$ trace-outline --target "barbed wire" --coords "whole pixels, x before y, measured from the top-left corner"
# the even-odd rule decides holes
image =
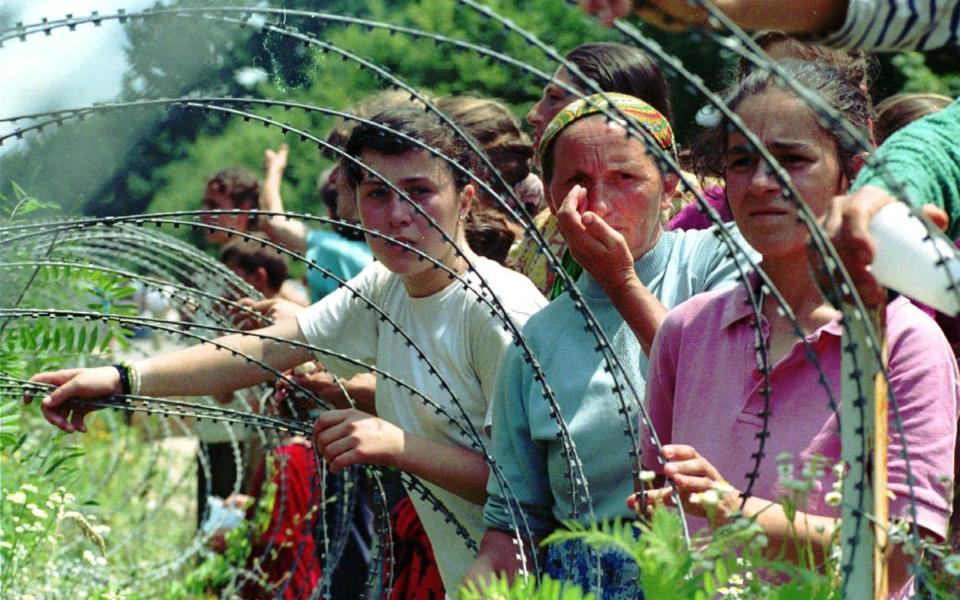
[[[99,15],[96,11],[89,16],[79,17],[68,16],[61,20],[48,20],[26,25],[19,23],[13,28],[0,29],[0,44],[13,39],[23,40],[43,32],[46,36],[59,27],[73,31],[78,25],[90,24],[97,26],[108,19],[123,23],[130,19],[160,17],[199,17],[219,22],[255,28],[262,32],[288,36],[325,51],[335,53],[364,69],[368,69],[391,86],[411,92],[411,96],[425,102],[428,111],[434,111],[464,138],[468,139],[458,127],[416,91],[398,78],[371,62],[349,51],[283,24],[272,24],[254,19],[269,16],[295,16],[373,29],[382,29],[392,33],[433,40],[438,46],[445,45],[491,58],[511,67],[534,75],[545,81],[551,80],[552,76],[511,57],[466,41],[415,29],[341,15],[320,12],[244,7],[197,7],[199,8],[153,9],[129,14],[121,10],[111,15]],[[5,240],[1,246],[6,249],[38,240],[49,240],[42,257],[33,256],[0,265],[3,271],[34,269],[23,288],[24,294],[40,271],[59,267],[82,268],[80,264],[49,255],[57,247],[67,247],[72,243],[79,244],[86,256],[103,256],[105,264],[116,259],[140,261],[139,268],[167,270],[178,277],[188,278],[197,265],[185,265],[181,268],[172,268],[164,262],[173,255],[142,256],[111,241],[86,239],[76,234],[96,236],[95,229],[134,226],[124,233],[126,241],[139,240],[136,231],[147,225],[186,227],[225,232],[231,236],[254,239],[252,235],[227,228],[183,219],[229,215],[278,216],[347,227],[373,238],[390,239],[382,234],[351,223],[305,214],[258,211],[180,211],[149,216],[112,217],[96,220],[78,220],[0,227],[0,238]],[[853,284],[829,241],[782,168],[721,98],[708,90],[701,79],[689,72],[679,60],[663,51],[658,44],[630,25],[620,22],[615,26],[630,40],[646,50],[684,79],[721,111],[734,129],[742,133],[762,157],[782,187],[784,196],[796,206],[799,218],[809,230],[815,250],[821,256],[828,283],[826,296],[837,308],[842,306],[841,298],[852,297],[854,301],[853,309],[844,309],[844,319],[862,320],[867,323],[868,336],[865,342],[881,364],[879,337],[870,327],[866,309],[860,301]],[[369,124],[377,125],[348,113],[301,103],[245,98],[178,98],[174,99],[153,99],[50,111],[4,118],[0,122],[15,123],[20,120],[42,120],[1,136],[0,142],[29,133],[38,133],[52,125],[60,125],[71,119],[82,119],[89,115],[124,109],[171,105],[214,112],[258,122],[278,129],[284,134],[291,133],[299,136],[301,141],[316,143],[318,147],[336,152],[345,160],[372,172],[368,166],[303,130],[282,122],[227,105],[257,105],[265,107],[295,108]],[[513,196],[514,205],[493,192],[489,185],[459,165],[452,159],[410,138],[406,140],[413,142],[448,162],[453,170],[459,169],[472,178],[503,206],[511,218],[522,225],[525,232],[544,250],[548,268],[555,272],[571,295],[575,308],[583,317],[586,329],[597,338],[598,346],[594,349],[603,356],[606,371],[618,382],[612,387],[619,406],[618,411],[625,420],[624,434],[629,440],[629,452],[636,474],[640,470],[637,424],[630,416],[629,408],[631,403],[639,405],[641,423],[650,434],[653,445],[659,449],[659,440],[640,399],[643,395],[640,390],[634,389],[626,367],[612,351],[605,335],[569,277],[560,266],[559,260],[549,250],[509,185],[506,193]],[[752,326],[757,336],[755,344],[762,381],[760,391],[764,402],[761,414],[762,428],[757,435],[758,449],[751,457],[754,461],[746,477],[749,483],[744,495],[744,501],[749,497],[765,456],[765,443],[770,434],[769,425],[771,385],[769,380],[770,366],[761,326],[763,297],[772,299],[789,322],[804,345],[807,359],[817,370],[819,383],[825,391],[830,410],[836,415],[839,403],[834,396],[813,347],[805,338],[803,329],[789,306],[757,264],[749,257],[740,244],[725,228],[719,227],[716,233],[729,256],[734,260],[740,285],[751,286],[750,273],[757,273],[759,297],[751,293]],[[398,246],[441,269],[472,292],[480,302],[487,304],[493,314],[501,317],[524,356],[551,407],[550,415],[560,429],[558,436],[567,467],[566,478],[570,480],[570,494],[576,508],[578,500],[585,504],[591,519],[595,520],[586,478],[572,438],[565,427],[565,420],[536,358],[535,352],[525,344],[519,328],[511,326],[505,310],[474,266],[461,252],[458,257],[467,261],[467,271],[463,276],[415,248],[394,240]],[[696,4],[704,7],[711,15],[712,23],[720,25],[732,33],[732,37],[709,32],[710,36],[722,47],[735,52],[754,64],[774,73],[811,108],[824,127],[841,132],[839,139],[844,146],[861,150],[868,146],[865,137],[815,95],[791,79],[755,45],[752,39],[731,23],[709,2],[697,0]],[[0,309],[0,321],[3,326],[20,319],[49,318],[53,319],[72,318],[111,320],[126,324],[140,324],[174,335],[198,340],[202,343],[212,343],[209,339],[187,330],[200,329],[212,333],[240,333],[226,326],[199,326],[178,324],[176,329],[168,325],[166,321],[92,314],[81,311],[40,311],[32,309],[17,309]],[[627,135],[639,140],[654,157],[661,168],[678,173],[685,187],[691,191],[701,209],[713,223],[720,224],[720,217],[694,185],[690,185],[676,161],[649,139],[649,134],[616,108],[601,110],[607,119],[626,123]],[[530,46],[542,51],[545,56],[565,68],[582,82],[589,92],[603,93],[571,63],[550,47],[485,6],[471,0],[461,0],[460,4],[498,24],[510,33],[518,35]],[[409,340],[418,357],[441,382],[440,387],[450,395],[466,426],[452,415],[444,413],[445,418],[484,455],[495,474],[499,472],[491,455],[483,446],[482,436],[473,428],[452,391],[419,348]],[[392,582],[392,546],[389,529],[381,518],[377,539],[377,569],[371,569],[366,593],[374,593],[382,579],[376,579],[382,564],[388,593]],[[172,296],[186,301],[193,294],[211,302],[200,313],[206,319],[216,320],[220,316],[212,306],[220,304],[250,312],[218,292],[197,289],[187,284],[162,284],[177,292]],[[901,416],[892,389],[887,386],[894,426],[903,443],[900,453],[906,464],[906,481],[910,494],[909,511],[914,524],[917,517],[913,481]],[[170,406],[158,403],[155,414],[145,408],[140,412],[177,417],[194,416],[231,424],[229,413],[194,409],[196,413],[180,414]],[[119,275],[159,286],[164,279],[105,265],[88,265],[91,270]],[[264,245],[286,257],[298,261],[349,288],[348,284],[322,267],[280,246],[268,242]],[[951,289],[960,293],[948,266],[957,256],[944,254],[939,245],[934,244],[940,258],[938,265],[947,269]],[[367,307],[383,316],[397,335],[405,336],[400,327],[368,299],[351,290]],[[864,505],[864,498],[863,494],[853,500],[855,518],[869,518],[870,509]],[[457,246],[429,216],[418,210],[430,226],[443,234],[446,242],[459,252]],[[207,274],[211,283],[223,276],[225,269],[208,265]],[[517,505],[518,517],[512,516],[519,541],[524,522],[522,509]],[[555,82],[575,97],[583,98],[588,95],[575,86]],[[862,390],[851,406],[862,412],[867,391]],[[337,355],[331,351],[312,347],[310,351],[350,362],[349,358]],[[418,208],[404,193],[384,179],[388,186],[405,201]],[[900,181],[880,163],[873,163],[897,185]],[[330,536],[323,534],[324,544],[334,541],[334,547],[343,539],[338,535]],[[842,349],[857,363],[856,346],[846,346]],[[375,367],[354,362],[358,366],[367,368],[388,380],[391,375],[377,371]],[[477,277],[482,290],[473,289],[467,276]],[[301,387],[298,392],[303,393],[323,407],[323,402]],[[924,222],[928,230],[928,243],[936,240],[938,235]],[[0,394],[6,393],[6,384],[0,376]],[[914,542],[919,542],[919,533],[914,526],[912,530]],[[255,430],[272,429],[266,423],[260,423]],[[406,475],[412,488],[420,483]],[[238,13],[242,15],[239,20],[223,15]],[[486,156],[478,147],[472,148],[481,158]],[[504,183],[498,170],[492,168],[495,177]],[[922,573],[915,572],[919,582],[923,584]],[[109,405],[122,410],[135,410],[117,405]],[[845,567],[853,558],[844,556]],[[419,399],[433,407],[424,395]],[[859,489],[864,490],[866,482],[861,480]],[[864,462],[867,457],[861,452],[859,459]],[[329,588],[319,593],[326,598]],[[855,553],[857,544],[855,539],[852,544]],[[848,573],[844,569],[844,586]],[[533,572],[538,573],[540,568],[534,566]],[[416,396],[415,389],[406,390]],[[279,343],[284,340],[269,338]],[[261,368],[270,368],[260,363]]]

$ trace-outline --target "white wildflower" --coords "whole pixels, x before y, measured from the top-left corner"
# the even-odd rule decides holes
[[[696,505],[701,504],[702,498],[702,493],[698,493],[694,492],[696,493],[691,493],[688,500],[691,504],[695,504]]]
[[[777,465],[778,476],[780,481],[788,480],[793,478],[794,468],[793,464],[786,462],[782,462]]]
[[[39,489],[35,486],[29,483],[25,483],[23,484],[22,484],[20,489],[26,492],[37,494]]]
[[[45,519],[48,517],[48,513],[35,505],[30,508],[32,514],[38,519]]]
[[[656,475],[655,471],[647,470],[641,470],[639,474],[639,478],[641,482],[647,483],[651,482],[655,479]]]
[[[12,549],[14,547],[13,546],[10,542],[3,540],[1,541],[0,542],[0,548],[8,549]]]
[[[945,557],[942,562],[944,570],[950,575],[954,577],[960,576],[960,554],[952,554]]]
[[[729,493],[735,492],[733,486],[726,481],[721,480],[713,483],[713,489],[722,495]]]
[[[836,463],[832,468],[833,473],[836,478],[841,479],[845,476],[845,466],[842,461]]]
[[[701,497],[702,504],[709,506],[715,506],[719,503],[720,499],[720,494],[714,489],[709,489],[702,492]]]
[[[22,491],[18,491],[11,494],[7,495],[7,500],[11,503],[23,505],[26,501],[26,495]]]
[[[826,503],[831,506],[840,506],[842,499],[842,494],[836,491],[832,491],[827,493],[824,497]]]
[[[728,583],[738,587],[744,585],[744,579],[738,574],[733,574],[728,578]]]
[[[739,587],[735,586],[725,586],[719,588],[717,590],[721,597],[726,598],[730,598],[734,600],[738,599],[742,597],[743,589]]]

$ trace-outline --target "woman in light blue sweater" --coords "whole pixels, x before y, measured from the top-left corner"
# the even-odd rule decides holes
[[[632,477],[638,463],[631,434],[642,398],[649,346],[666,310],[694,295],[734,281],[737,265],[715,230],[663,232],[658,215],[678,184],[676,174],[662,172],[637,135],[627,136],[624,126],[597,113],[609,103],[599,95],[572,103],[557,115],[545,131],[540,151],[549,202],[558,202],[558,222],[573,255],[586,270],[576,283],[577,294],[565,293],[529,320],[523,331],[557,404],[549,403],[543,386],[521,352],[511,347],[501,364],[492,410],[493,451],[511,488],[507,493],[491,479],[484,517],[487,528],[478,559],[468,576],[480,580],[494,573],[514,574],[519,568],[508,504],[518,502],[534,538],[543,538],[569,518],[585,523],[631,516],[622,499],[633,492]],[[550,576],[574,581],[603,599],[642,598],[634,565],[614,552],[591,556],[584,546],[574,543],[549,546],[543,565]],[[606,94],[618,111],[631,117],[666,154],[674,155],[673,132],[665,118],[649,105],[631,96]],[[580,300],[588,306],[611,347],[599,351],[597,337],[585,326]],[[610,351],[623,370],[611,365]],[[737,230],[726,230],[737,240]]]

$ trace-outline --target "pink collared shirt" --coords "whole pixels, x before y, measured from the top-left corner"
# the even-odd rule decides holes
[[[732,289],[698,295],[670,311],[660,328],[651,351],[646,400],[651,420],[662,444],[672,443],[693,445],[735,489],[746,491],[762,429],[763,396],[760,392],[763,383],[755,355],[755,333],[747,286],[740,284]],[[950,512],[943,476],[953,479],[959,391],[956,359],[935,322],[901,297],[887,306],[890,387],[902,418],[904,437],[900,436],[890,420],[889,487],[896,497],[890,504],[891,515],[908,517],[909,503],[905,461],[899,456],[905,436],[912,476],[919,525],[944,538]],[[770,371],[769,434],[752,495],[774,501],[785,494],[778,483],[777,456],[788,451],[794,458],[796,478],[810,457],[817,452],[828,459],[827,475],[816,484],[803,510],[817,515],[838,516],[837,509],[823,501],[834,480],[829,467],[840,459],[840,444],[836,415],[830,407],[828,391],[820,382],[821,374],[807,355],[807,348],[799,341]],[[840,401],[840,320],[834,320],[807,337],[834,400]],[[650,435],[644,432],[643,457],[645,468],[661,471]],[[705,524],[703,520],[690,520],[692,529]]]

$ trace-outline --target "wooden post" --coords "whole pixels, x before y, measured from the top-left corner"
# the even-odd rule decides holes
[[[867,336],[868,322],[856,316],[848,306],[844,314],[844,330],[842,342],[841,400],[840,415],[841,437],[841,457],[847,468],[843,486],[843,502],[841,508],[841,570],[843,599],[866,599],[886,600],[887,526],[888,510],[887,487],[887,388],[880,373],[879,364]],[[884,333],[881,320],[874,316],[874,330],[882,340]],[[885,313],[885,307],[880,307],[876,314]]]
[[[873,446],[874,455],[873,462],[874,514],[875,518],[874,527],[875,538],[874,551],[874,600],[886,600],[888,596],[888,563],[890,548],[888,537],[889,525],[888,474],[888,444],[889,440],[888,423],[888,386],[882,372],[878,370],[874,375],[874,430],[875,440]],[[874,330],[880,338],[881,348],[881,358],[884,369],[888,366],[888,348],[885,327],[885,303],[873,313]]]

